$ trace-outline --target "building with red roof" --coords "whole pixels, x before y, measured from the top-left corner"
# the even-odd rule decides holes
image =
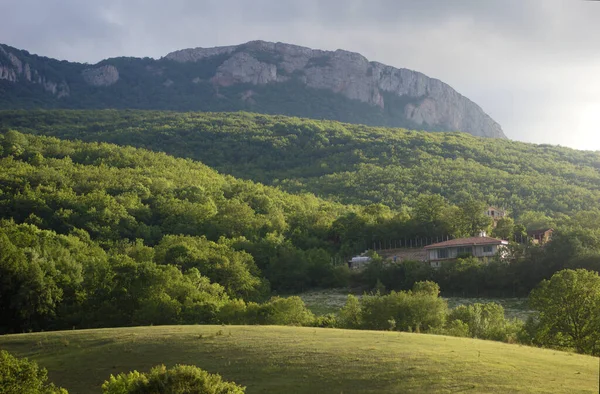
[[[429,245],[424,248],[427,253],[427,261],[434,267],[440,267],[442,262],[446,260],[452,260],[464,255],[470,255],[482,259],[492,257],[502,252],[503,248],[508,245],[508,241],[484,236],[478,237],[460,238],[437,243]]]

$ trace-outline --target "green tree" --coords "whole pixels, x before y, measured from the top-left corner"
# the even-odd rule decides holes
[[[492,234],[496,237],[505,240],[512,240],[514,233],[514,220],[508,217],[504,217],[498,221],[496,226],[493,230]]]
[[[240,386],[232,382],[223,381],[220,375],[216,374],[211,374],[195,366],[185,365],[176,365],[175,367],[168,369],[163,365],[152,368],[149,373],[141,373],[134,371],[126,374],[122,373],[116,376],[111,375],[109,379],[102,385],[103,394],[188,394],[192,393],[199,394],[241,394],[245,393],[245,387]]]
[[[480,201],[475,200],[474,198],[468,197],[460,202],[458,205],[460,212],[458,220],[460,221],[463,235],[470,236],[477,236],[482,231],[488,231],[492,223],[492,219],[485,215],[486,204]]]
[[[448,318],[448,322],[460,321],[468,325],[469,336],[476,338],[507,341],[513,333],[512,326],[512,322],[506,320],[503,307],[499,304],[495,303],[477,303],[470,305],[461,305],[452,310]]]
[[[552,227],[554,227],[555,223],[553,219],[547,216],[544,212],[534,211],[527,211],[519,216],[518,221],[525,226],[527,230],[534,230]]]
[[[548,280],[542,281],[537,288],[532,291],[530,297],[531,304],[539,313],[539,323],[536,338],[537,342],[545,346],[574,348],[578,353],[600,354],[600,277],[598,273],[581,269],[573,270],[568,269],[557,272]]]
[[[413,287],[412,292],[417,294],[421,293],[427,295],[433,296],[434,297],[438,297],[440,293],[440,286],[436,283],[432,281],[421,281],[415,283]]]
[[[360,328],[362,323],[362,319],[360,302],[356,296],[352,295],[348,295],[345,305],[340,310],[338,314],[338,319],[340,327],[345,328]]]
[[[47,383],[47,370],[39,367],[36,363],[25,358],[20,360],[4,350],[0,350],[0,394],[67,394],[67,390],[57,387],[51,383]]]

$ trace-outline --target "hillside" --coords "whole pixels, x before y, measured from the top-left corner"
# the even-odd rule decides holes
[[[320,119],[331,119],[354,123],[415,128],[433,131],[461,131],[475,135],[506,139],[500,126],[477,105],[444,83],[412,70],[400,69],[369,61],[360,54],[339,50],[334,52],[317,50],[287,44],[253,41],[238,46],[186,49],[171,53],[160,59],[123,57],[104,60],[94,65],[66,62],[30,54],[26,51],[0,44],[0,108],[126,108],[186,111],[227,111],[246,110],[263,113],[292,115]]]
[[[147,148],[201,161],[223,173],[280,187],[290,193],[309,192],[345,203],[367,204],[382,203],[396,209],[413,206],[419,195],[425,193],[440,194],[456,204],[464,199],[465,193],[481,201],[508,208],[514,217],[529,211],[540,212],[560,219],[561,215],[596,209],[600,200],[600,154],[555,146],[530,144],[498,139],[476,138],[463,133],[423,133],[401,129],[378,128],[332,122],[242,113],[185,113],[134,111],[0,111],[0,128],[13,128],[23,132],[90,141],[101,141]]]
[[[486,341],[419,334],[308,328],[233,326],[164,326],[156,327],[71,331],[0,336],[0,348],[32,358],[48,369],[50,379],[75,394],[99,392],[99,385],[112,374],[135,369],[145,372],[155,365],[163,363],[169,366],[179,363],[194,364],[247,387],[247,393],[350,393],[459,392],[596,393],[598,389],[598,358]]]

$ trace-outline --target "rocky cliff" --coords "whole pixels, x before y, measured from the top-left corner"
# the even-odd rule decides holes
[[[462,131],[478,136],[505,138],[500,126],[477,105],[444,83],[415,71],[400,69],[369,61],[363,55],[342,50],[324,51],[281,43],[253,41],[236,46],[187,49],[173,52],[160,59],[118,58],[105,60],[95,65],[72,63],[37,56],[11,47],[0,45],[0,106],[7,108],[30,107],[101,108],[128,108],[217,111],[243,110],[339,120],[353,123],[414,128],[436,131]]]
[[[27,59],[23,59],[19,56],[20,52],[14,53],[0,45],[0,80],[5,80],[9,82],[16,83],[20,81],[40,86],[45,91],[59,98],[70,95],[68,84],[63,80],[56,81],[48,79],[44,74],[31,66]]]
[[[502,128],[476,104],[458,93],[447,84],[418,72],[406,69],[400,69],[369,61],[360,54],[341,50],[335,52],[318,50],[288,44],[254,41],[242,45],[216,48],[199,48],[182,50],[168,54],[166,59],[182,62],[194,62],[214,56],[226,54],[228,58],[217,69],[211,81],[219,86],[230,86],[237,83],[246,83],[257,85],[285,82],[295,77],[308,87],[327,90],[341,94],[345,97],[385,109],[385,105],[395,105],[386,103],[384,93],[416,100],[405,104],[402,110],[405,118],[417,125],[441,128],[447,130],[458,130],[479,136],[505,138]]]

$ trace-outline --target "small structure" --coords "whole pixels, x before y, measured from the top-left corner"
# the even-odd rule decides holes
[[[429,245],[424,248],[427,252],[427,260],[432,267],[440,267],[443,261],[455,259],[464,255],[470,255],[482,259],[494,256],[502,252],[504,246],[508,245],[508,241],[484,236],[482,237],[472,237],[455,239]]]
[[[493,227],[496,227],[498,221],[502,219],[507,216],[507,212],[505,209],[499,208],[493,206],[489,206],[485,212],[486,216],[491,217],[493,220]]]
[[[534,230],[527,232],[528,237],[531,239],[533,244],[539,245],[543,245],[550,241],[552,236],[553,230],[552,228],[546,228],[542,229]]]
[[[348,262],[349,269],[353,269],[358,270],[362,269],[371,262],[372,258],[368,256],[354,256],[356,257],[352,257]]]

